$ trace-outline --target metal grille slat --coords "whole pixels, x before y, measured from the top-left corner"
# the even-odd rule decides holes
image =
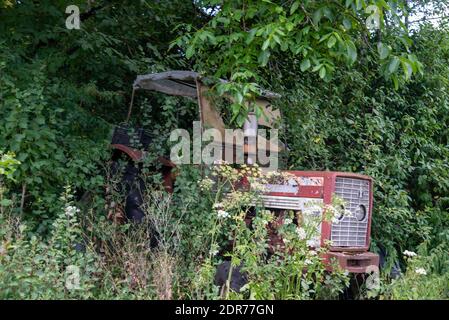
[[[346,204],[345,208],[351,212],[351,216],[345,216],[337,223],[332,223],[331,236],[332,245],[338,247],[364,247],[366,244],[366,238],[368,227],[368,221],[370,214],[369,210],[370,208],[369,204],[370,198],[369,181],[356,178],[336,177],[335,194],[345,200]],[[366,207],[366,215],[363,221],[358,221],[355,216],[360,204]]]

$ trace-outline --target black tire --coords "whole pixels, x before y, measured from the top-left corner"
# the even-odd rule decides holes
[[[117,159],[111,163],[111,176],[119,178],[120,182],[118,187],[118,191],[125,196],[125,214],[127,219],[137,223],[141,223],[145,215],[143,208],[142,210],[143,200],[143,194],[145,190],[145,183],[141,177],[140,178],[141,171],[140,167],[136,166],[132,160],[129,160],[124,164]]]
[[[392,263],[390,271],[390,278],[392,279],[396,279],[401,276],[402,271],[401,270],[400,265],[398,260],[396,260]],[[386,268],[386,263],[388,258],[388,254],[387,250],[383,247],[381,245],[379,252],[379,266],[381,270]]]
[[[242,287],[247,283],[247,278],[245,274],[240,271],[242,269],[239,267],[234,267],[232,271],[230,286],[231,289],[236,292],[239,292]],[[225,285],[228,278],[229,272],[231,265],[231,261],[225,261],[218,266],[215,276],[215,284],[221,288]]]

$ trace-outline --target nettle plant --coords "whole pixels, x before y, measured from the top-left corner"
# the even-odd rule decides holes
[[[316,246],[319,235],[319,228],[323,220],[329,221],[340,215],[340,199],[335,199],[333,204],[323,207],[315,203],[303,211],[312,211],[321,210],[322,215],[318,216],[302,212],[302,214],[291,212],[275,212],[265,209],[261,203],[260,194],[265,191],[264,184],[288,180],[288,174],[275,172],[265,173],[256,165],[252,166],[243,165],[238,169],[226,164],[221,164],[212,168],[210,173],[199,183],[205,196],[209,197],[213,206],[211,210],[215,220],[210,231],[210,250],[197,275],[195,291],[198,297],[207,297],[218,294],[225,299],[316,299],[336,298],[349,283],[349,275],[333,263],[332,272],[328,272],[321,256],[328,251],[329,243],[322,247]],[[211,284],[215,269],[224,260],[230,260],[230,266],[224,286],[217,288]],[[231,288],[232,277],[236,269],[246,280],[246,284],[238,291]],[[246,179],[249,183],[242,186],[242,180]]]

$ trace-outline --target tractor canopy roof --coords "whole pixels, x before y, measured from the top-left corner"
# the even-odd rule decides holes
[[[141,89],[158,91],[170,95],[183,96],[197,98],[198,94],[197,86],[198,82],[209,84],[214,82],[211,78],[203,77],[199,73],[192,71],[181,71],[176,70],[143,75],[138,75],[133,85],[133,89]],[[260,97],[269,100],[281,97],[280,95],[266,90],[262,90]],[[228,81],[221,79],[219,81],[223,83]]]
[[[202,124],[203,128],[215,128],[221,133],[221,137],[227,137],[225,131],[226,127],[222,115],[216,105],[215,101],[207,94],[210,89],[217,81],[200,75],[199,73],[191,71],[168,71],[164,72],[144,75],[138,75],[133,85],[133,90],[137,90],[141,89],[161,92],[170,95],[194,98],[198,101],[200,120]],[[255,103],[261,111],[262,110],[263,115],[255,120],[256,125],[264,126],[270,128],[276,127],[280,117],[280,111],[271,106],[271,100],[281,97],[280,95],[266,90],[262,90],[259,96],[256,97]],[[268,141],[263,137],[258,135],[257,139],[262,142],[263,148],[275,152],[279,152],[283,147],[282,143],[274,144]],[[235,141],[229,141],[225,139],[225,144],[233,146]],[[220,79],[217,82],[226,83],[226,80]],[[233,100],[228,95],[229,100]]]

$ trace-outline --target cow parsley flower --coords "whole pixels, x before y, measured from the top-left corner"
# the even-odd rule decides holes
[[[205,178],[199,181],[199,186],[202,191],[207,191],[211,190],[212,186],[216,183],[211,179],[209,178]]]
[[[307,246],[310,247],[315,247],[319,246],[319,241],[318,241],[315,239],[310,239],[306,241]]]
[[[403,252],[404,256],[410,257],[414,257],[418,255],[415,253],[416,252],[406,250]]]
[[[70,217],[76,216],[75,215],[76,213],[80,212],[80,209],[79,209],[74,206],[70,206],[70,205],[65,207],[65,214]]]
[[[309,259],[307,259],[303,262],[307,265],[310,265],[314,263]]]
[[[229,217],[229,213],[226,211],[222,210],[218,210],[217,213],[218,218],[225,218]]]
[[[297,227],[296,230],[296,232],[300,240],[304,240],[306,238],[306,234],[305,230],[301,227]]]
[[[419,268],[415,269],[415,272],[420,275],[427,275],[427,273],[425,269],[423,268]]]
[[[221,203],[214,203],[213,205],[213,209],[218,209],[223,208],[223,204]]]
[[[322,212],[322,208],[318,205],[312,205],[309,207],[305,208],[304,213],[304,214],[312,216],[320,216]]]
[[[267,191],[267,187],[263,184],[255,181],[253,182],[251,182],[251,187],[253,191],[258,192],[265,192]]]
[[[344,212],[344,217],[352,217],[353,215],[351,211],[347,209],[345,209]]]
[[[292,219],[288,218],[287,217],[284,221],[284,224],[290,224],[294,221]]]

